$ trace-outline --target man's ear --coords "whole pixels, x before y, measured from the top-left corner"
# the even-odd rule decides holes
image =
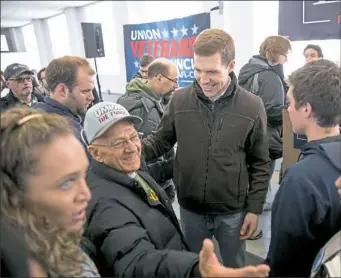
[[[11,89],[10,84],[12,83],[10,81],[6,81],[5,83],[7,88],[10,89]]]
[[[228,66],[228,70],[230,74],[234,69],[235,67],[235,60],[232,60]]]
[[[66,98],[69,92],[69,90],[67,86],[65,84],[61,83],[59,84],[58,84],[53,93],[57,93],[57,95],[59,95],[64,98]]]
[[[102,159],[98,150],[95,146],[90,145],[87,147],[89,152],[93,159],[94,159],[99,162],[103,162],[103,159]]]
[[[304,110],[303,110],[305,118],[309,118],[313,116],[312,113],[313,115],[312,110],[312,105],[311,107],[310,103],[307,103],[305,106]]]

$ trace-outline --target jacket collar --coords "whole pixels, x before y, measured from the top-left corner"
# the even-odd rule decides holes
[[[64,105],[54,100],[48,96],[44,97],[44,102],[48,105],[52,107],[52,108],[61,112],[61,114],[63,114],[72,117],[76,122],[80,124],[82,123],[82,119],[80,115],[77,115],[72,112]]]
[[[10,105],[15,104],[23,104],[27,105],[26,103],[17,98],[11,90],[9,90],[9,93],[4,97],[6,97],[8,102]],[[37,94],[34,92],[31,93],[33,99],[34,97],[36,100],[36,102],[40,102],[43,101],[42,97]]]

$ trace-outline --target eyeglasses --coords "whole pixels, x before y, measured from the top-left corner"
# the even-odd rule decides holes
[[[18,78],[10,78],[7,80],[12,80],[17,82],[20,83],[24,83],[26,81],[32,82],[33,78],[31,77],[20,77]]]
[[[131,141],[133,143],[138,143],[142,139],[143,133],[136,133],[128,139],[121,139],[117,141],[107,145],[97,144],[92,144],[90,145],[97,146],[102,146],[110,148],[118,149],[122,149],[128,146],[129,141]]]
[[[162,76],[170,81],[171,81],[176,84],[178,84],[178,79],[176,78],[177,79],[172,79],[162,74],[161,73]]]

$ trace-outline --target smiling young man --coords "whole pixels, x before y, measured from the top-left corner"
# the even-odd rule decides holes
[[[341,140],[339,127],[341,111],[340,68],[334,63],[327,60],[321,59],[309,63],[292,73],[287,79],[290,86],[287,96],[288,106],[287,110],[295,133],[306,136],[308,141],[301,150],[301,160],[285,171],[273,205],[271,224],[271,241],[267,261],[271,269],[270,277],[309,277],[314,259],[320,248],[337,232],[341,229],[341,211],[340,200],[334,185],[335,180],[340,176],[341,170],[340,158]]]
[[[33,78],[33,72],[26,65],[15,63],[10,65],[5,69],[4,73],[4,77],[6,85],[9,90],[8,94],[0,99],[0,112],[1,112],[10,107],[21,105],[26,105],[31,106],[38,102],[42,102],[44,100],[40,95],[33,92],[33,86],[32,82]]]
[[[235,63],[235,48],[233,38],[221,29],[209,29],[204,31],[197,37],[193,47],[194,55],[195,81],[192,85],[175,91],[157,130],[143,140],[143,149],[147,160],[157,158],[171,149],[177,141],[178,144],[173,179],[177,190],[183,229],[191,250],[199,253],[204,239],[214,236],[218,241],[223,261],[226,266],[237,267],[245,264],[245,245],[244,240],[250,238],[257,228],[258,217],[261,213],[268,187],[270,163],[266,130],[267,123],[265,109],[261,99],[238,86],[236,77],[233,71]]]

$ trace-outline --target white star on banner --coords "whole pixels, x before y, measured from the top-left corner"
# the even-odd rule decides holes
[[[187,35],[187,31],[188,29],[183,26],[182,29],[179,30],[181,31],[183,36]]]
[[[178,34],[178,29],[174,29],[176,28],[174,26],[171,32],[173,35],[173,37],[176,37]]]
[[[164,38],[168,38],[169,36],[169,30],[168,32],[165,28],[162,32],[162,34]]]
[[[135,68],[139,68],[139,63],[136,59],[134,63],[135,67]]]
[[[198,28],[195,24],[194,24],[192,28],[191,27],[192,33],[192,35],[197,34]]]

